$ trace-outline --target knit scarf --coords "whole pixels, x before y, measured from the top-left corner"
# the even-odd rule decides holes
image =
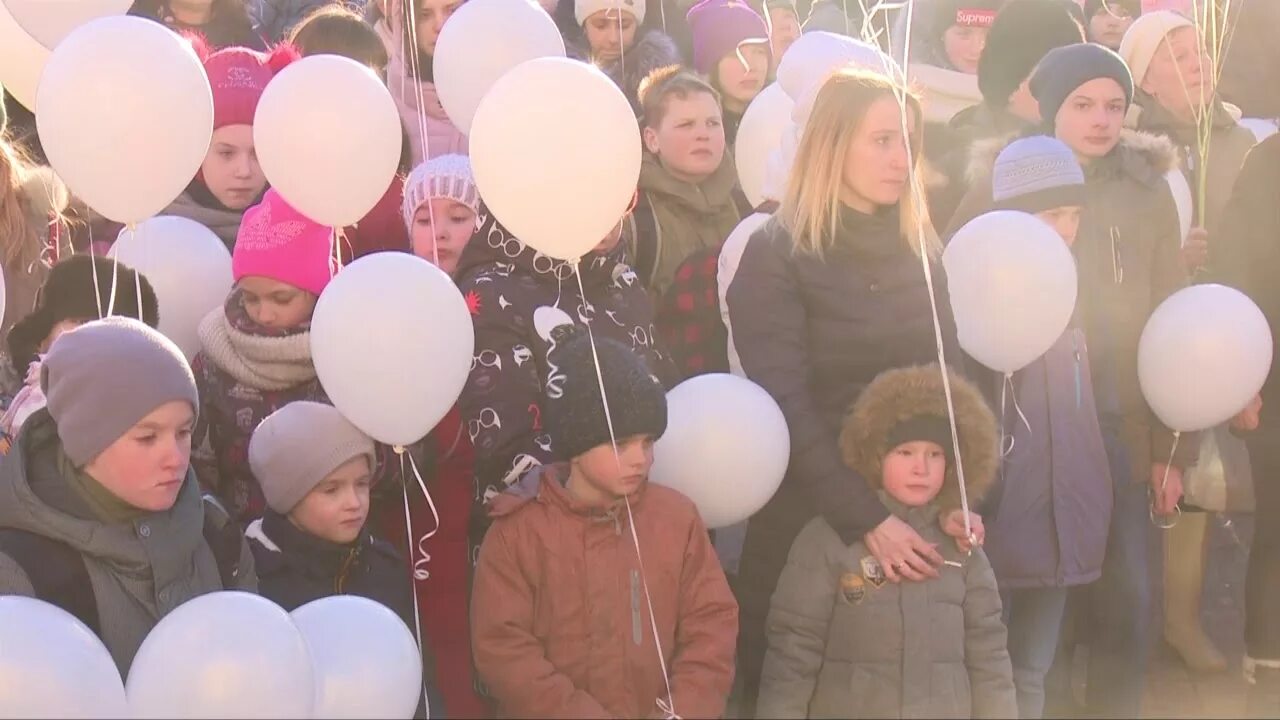
[[[233,249],[244,212],[227,208],[217,201],[207,189],[203,191],[212,202],[204,201],[196,187],[194,180],[191,186],[175,199],[164,212],[164,214],[180,216],[197,222],[215,233],[229,250]]]
[[[270,330],[252,322],[243,308],[240,292],[236,291],[231,294],[225,307],[209,314],[200,324],[199,331],[204,353],[216,366],[230,375],[238,382],[264,392],[282,391],[311,381],[317,378],[311,355],[309,324],[283,331]]]

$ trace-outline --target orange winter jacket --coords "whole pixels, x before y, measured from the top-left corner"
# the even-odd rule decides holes
[[[625,505],[608,512],[583,508],[563,487],[568,465],[538,467],[490,504],[495,521],[481,547],[472,593],[472,637],[476,667],[498,703],[498,717],[627,718],[663,717],[657,701],[667,696]],[[738,609],[694,503],[676,491],[650,484],[630,500],[650,595],[670,679],[675,713],[684,718],[720,717],[732,686]]]

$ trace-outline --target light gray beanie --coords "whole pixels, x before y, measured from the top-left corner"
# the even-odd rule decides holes
[[[114,317],[93,321],[60,335],[43,360],[41,381],[49,412],[55,422],[66,454],[78,468],[87,465],[140,421],[163,404],[173,401],[187,401],[198,414],[199,398],[194,376],[182,352],[165,335],[132,318]]]
[[[1085,194],[1085,177],[1077,159],[1069,147],[1058,139],[1046,136],[1034,136],[1017,140],[1006,147],[997,157],[992,173],[992,193],[997,209],[1022,211],[1036,213],[1066,206],[1083,206]]]
[[[368,456],[371,472],[376,462],[374,442],[331,405],[307,401],[295,401],[284,406],[263,420],[254,432],[250,441],[248,456],[250,467],[264,494],[268,506],[277,513],[285,515],[292,511],[303,498],[337,468],[359,456]]]

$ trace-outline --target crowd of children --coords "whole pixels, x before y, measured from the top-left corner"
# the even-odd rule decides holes
[[[1161,633],[1193,670],[1222,670],[1227,662],[1199,626],[1207,517],[1181,500],[1201,442],[1163,427],[1143,398],[1138,379],[1138,338],[1157,304],[1192,281],[1238,286],[1279,323],[1280,138],[1259,141],[1256,121],[1280,121],[1280,47],[1256,31],[1280,25],[1276,0],[1218,2],[1231,41],[1214,57],[1191,0],[914,0],[884,5],[833,0],[539,0],[564,37],[568,56],[603,70],[635,109],[643,156],[633,206],[577,265],[544,255],[507,230],[486,204],[468,161],[469,140],[442,107],[432,74],[438,38],[464,0],[138,0],[131,11],[191,37],[211,84],[213,140],[198,173],[165,211],[207,226],[231,251],[234,288],[199,325],[200,350],[191,360],[156,329],[166,310],[145,276],[102,254],[115,229],[67,191],[44,163],[33,116],[6,94],[0,126],[0,258],[6,283],[0,364],[0,592],[40,597],[74,614],[99,636],[124,674],[148,630],[183,601],[223,588],[253,591],[289,609],[332,594],[359,594],[388,606],[421,636],[430,717],[1038,717],[1071,713],[1139,718],[1152,644]],[[411,252],[454,279],[475,327],[475,358],[454,409],[408,453],[421,469],[430,501],[392,449],[376,443],[331,405],[312,359],[310,324],[321,294],[347,262],[373,252]],[[345,54],[383,79],[401,117],[404,148],[397,176],[365,218],[339,235],[300,213],[269,185],[254,151],[254,110],[273,77],[300,56]],[[960,350],[940,253],[963,224],[993,209],[1029,213],[1053,228],[1076,259],[1080,297],[1068,327],[1044,355],[1009,378],[982,367]],[[667,430],[666,392],[690,376],[732,370],[764,388],[787,418],[791,453],[785,479],[738,539],[709,532],[688,497],[648,481],[656,442]],[[811,99],[791,170],[759,208],[745,198],[732,152],[744,114],[804,32],[839,32],[879,46],[904,77],[853,65],[834,69]],[[1280,415],[1270,406],[1274,376],[1258,399],[1208,440],[1252,458],[1258,528],[1249,567],[1245,663],[1253,714],[1280,715],[1280,526],[1271,470],[1280,468]],[[1165,532],[1164,591],[1150,586],[1152,520],[1182,518]],[[1083,704],[1071,697],[1072,650],[1090,646]],[[761,225],[731,249],[724,242],[756,212]]]

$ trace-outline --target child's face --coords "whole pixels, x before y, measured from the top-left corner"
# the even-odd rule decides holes
[[[38,348],[38,353],[46,353],[53,343],[61,334],[74,329],[87,322],[87,319],[66,319],[55,324]]]
[[[256,155],[252,125],[239,124],[222,127],[213,132],[210,146],[205,159],[201,166],[203,179],[211,194],[223,205],[233,210],[244,210],[254,203],[266,188],[267,182]]]
[[[775,63],[779,62],[786,51],[801,36],[801,27],[796,13],[789,8],[775,7],[769,9],[769,17],[772,29],[771,44]]]
[[[266,277],[256,276],[248,276],[240,280],[238,287],[242,293],[242,304],[253,322],[264,327],[272,329],[287,329],[301,326],[311,319],[318,298],[314,294],[283,282]]]
[[[1055,229],[1070,249],[1076,240],[1081,220],[1082,210],[1081,206],[1065,206],[1034,214],[1040,219]]]
[[[336,544],[348,544],[355,541],[364,525],[369,512],[370,502],[371,468],[367,457],[360,456],[345,463],[327,477],[307,494],[289,514],[289,518],[295,526],[312,535]]]
[[[447,198],[433,198],[419,208],[416,213],[410,231],[414,254],[434,264],[451,276],[456,269],[462,253],[475,231],[476,214],[466,205]]]
[[[768,74],[770,53],[765,43],[751,43],[740,46],[741,59],[738,52],[729,53],[719,61],[715,73],[725,106],[737,112],[742,112],[753,99],[763,90]]]
[[[579,500],[596,507],[609,507],[625,497],[633,494],[644,485],[653,462],[654,437],[646,435],[619,439],[616,457],[614,447],[606,443],[598,446],[573,459],[574,472],[570,479],[569,489]]]
[[[85,472],[115,496],[131,506],[145,511],[160,512],[170,509],[176,501],[189,467],[195,413],[190,403],[183,401],[172,401],[158,407],[122,435],[85,467]]]
[[[957,71],[969,74],[977,74],[978,66],[988,35],[988,29],[981,27],[969,27],[957,25],[953,25],[944,32],[943,39],[944,50],[948,59]]]
[[[1119,141],[1127,108],[1125,91],[1115,80],[1108,78],[1095,78],[1083,84],[1068,96],[1059,109],[1054,121],[1055,135],[1072,149],[1082,163],[1106,156],[1115,148]]]
[[[942,447],[931,441],[913,441],[894,447],[883,462],[883,487],[890,496],[907,506],[916,507],[926,505],[937,496],[943,485],[946,469],[946,456]]]
[[[1125,33],[1135,20],[1126,8],[1122,7],[1118,4],[1106,4],[1089,19],[1089,36],[1092,41],[1110,48],[1114,50],[1118,50]]]
[[[417,44],[420,51],[429,56],[434,56],[435,47],[444,24],[462,4],[463,0],[415,0],[414,5],[417,11],[415,28]]]
[[[724,159],[726,142],[720,105],[712,94],[696,91],[683,98],[673,94],[667,98],[665,112],[657,126],[644,128],[644,137],[647,148],[660,158],[662,165],[677,178],[694,183],[701,182],[715,173]]]
[[[624,50],[632,46],[636,36],[638,24],[635,17],[630,13],[617,10],[601,10],[588,17],[583,26],[590,49],[592,59],[602,62],[614,62],[621,58]]]

